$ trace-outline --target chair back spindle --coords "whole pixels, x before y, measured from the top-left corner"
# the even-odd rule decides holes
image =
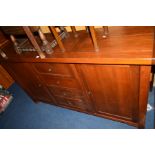
[[[89,28],[92,39],[94,46],[95,50],[98,51],[99,51],[99,47],[98,47],[96,35],[95,31],[94,26],[89,26]]]
[[[78,34],[77,34],[75,26],[71,26],[71,29],[74,34],[75,37],[78,37]]]
[[[104,30],[103,35],[102,37],[104,38],[108,38],[107,37],[109,33],[109,31],[108,26],[103,26],[103,32]]]
[[[17,54],[21,54],[21,52],[23,51],[19,50],[19,45],[14,35],[10,35],[10,38],[14,45],[15,50]]]
[[[43,48],[43,52],[44,50],[47,54],[51,54],[53,51],[51,44],[50,44],[46,38],[46,37],[42,31],[41,30],[40,28],[38,31],[38,32],[41,39],[43,43],[42,50]]]

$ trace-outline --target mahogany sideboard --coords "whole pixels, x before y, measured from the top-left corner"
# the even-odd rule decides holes
[[[151,73],[151,67],[154,61],[154,27],[114,27],[109,27],[109,36],[105,39],[101,37],[101,30],[97,28],[96,33],[99,47],[99,51],[95,51],[93,47],[86,31],[79,31],[76,39],[71,33],[69,36],[64,42],[65,52],[61,52],[57,46],[53,54],[47,56],[43,59],[38,58],[36,52],[26,52],[19,55],[14,51],[13,44],[8,40],[0,49],[4,51],[8,58],[6,59],[0,58],[2,66],[9,72],[14,79],[27,93],[35,102],[43,101],[43,102],[62,107],[113,120],[122,122],[140,128],[145,128],[145,121]]]

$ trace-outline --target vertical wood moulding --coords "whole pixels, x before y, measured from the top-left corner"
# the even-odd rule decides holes
[[[149,86],[150,78],[151,66],[140,66],[140,79],[139,94],[139,120],[138,127],[140,128],[144,128],[145,126],[145,122],[147,109],[147,105],[149,92]]]

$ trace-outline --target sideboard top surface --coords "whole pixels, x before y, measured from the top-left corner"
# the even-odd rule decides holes
[[[3,51],[5,52],[8,57],[7,61],[1,58],[0,60],[9,62],[47,62],[70,63],[86,63],[109,64],[129,64],[150,65],[155,63],[154,52],[154,27],[146,26],[114,26],[109,28],[109,35],[106,39],[102,37],[103,33],[103,29],[96,29],[95,28],[99,47],[99,51],[97,53],[94,49],[91,38],[88,32],[84,31],[78,31],[78,36],[76,39],[72,33],[70,33],[69,37],[63,41],[66,51],[62,52],[58,46],[54,48],[54,52],[50,55],[46,54],[46,58],[42,59],[36,58],[37,54],[36,52],[28,52],[20,55],[15,53],[14,49],[12,44],[5,44],[5,47],[3,47]],[[52,39],[51,34],[46,34],[48,39]]]

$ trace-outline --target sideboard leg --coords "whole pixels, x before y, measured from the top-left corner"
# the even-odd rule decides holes
[[[150,80],[151,66],[141,66],[140,69],[140,78],[139,93],[139,123],[138,128],[145,128],[146,113],[147,111],[147,105],[149,92]]]
[[[138,125],[138,129],[145,129],[145,123],[139,123]]]

